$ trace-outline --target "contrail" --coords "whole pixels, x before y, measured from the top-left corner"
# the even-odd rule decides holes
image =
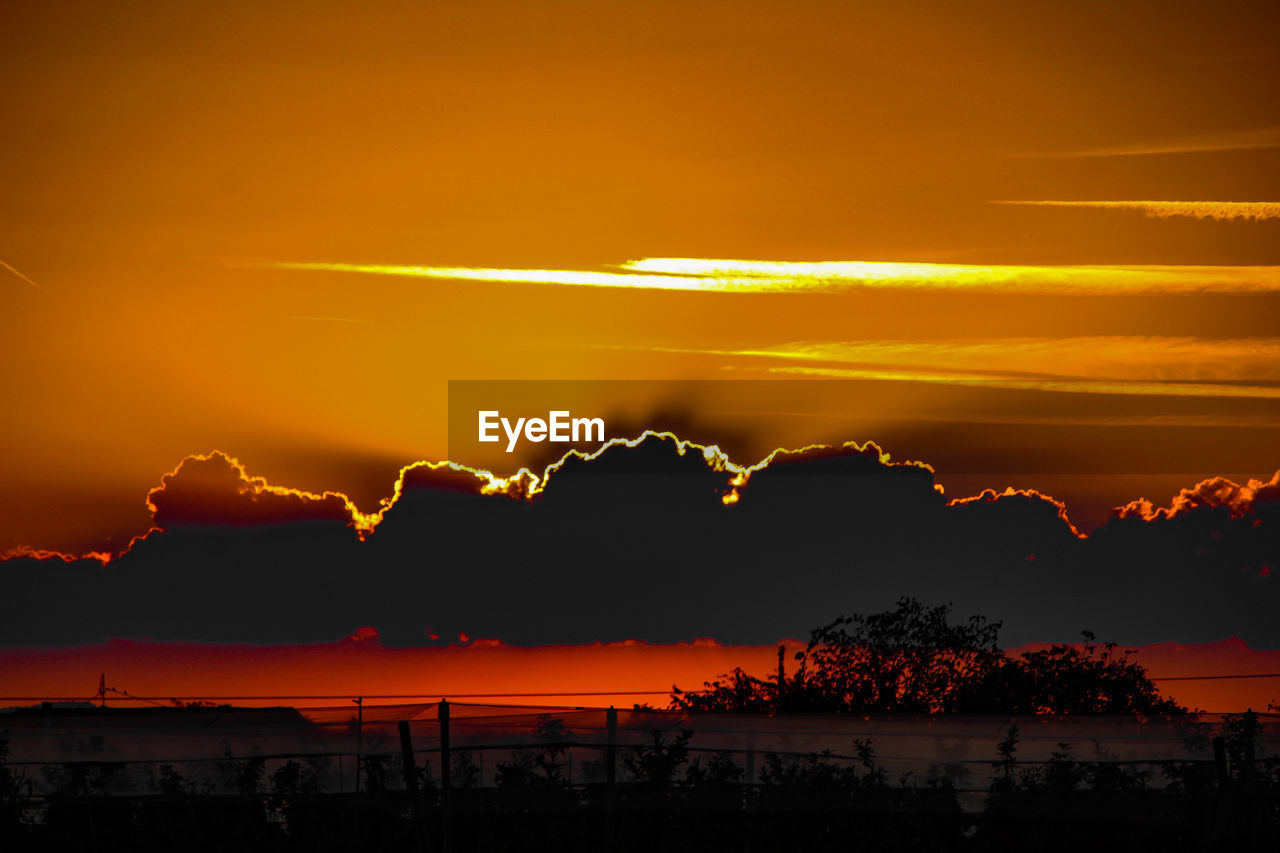
[[[614,271],[409,266],[320,262],[283,262],[263,264],[269,268],[446,280],[589,287],[729,293],[837,293],[860,289],[951,290],[997,293],[1082,294],[1242,292],[1280,292],[1280,267],[1215,265],[985,265],[856,261],[788,262],[736,259],[648,258],[613,266]]]
[[[1052,200],[1001,200],[990,202],[994,204],[1022,206],[1067,207],[1135,211],[1144,212],[1148,217],[1164,219],[1180,216],[1202,219],[1229,220],[1238,218],[1258,221],[1270,219],[1280,219],[1280,203],[1272,202],[1173,201],[1134,200],[1130,201],[1074,201]]]
[[[1240,131],[1228,131],[1170,138],[1160,140],[1057,152],[1027,153],[1018,156],[1030,158],[1086,158],[1198,153],[1261,149],[1280,147],[1280,126]]]
[[[52,293],[46,287],[33,280],[11,265],[0,259],[0,266],[6,269],[18,278],[38,289],[46,293]]]

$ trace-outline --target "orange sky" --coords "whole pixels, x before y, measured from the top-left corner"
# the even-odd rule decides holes
[[[685,379],[842,377],[797,398],[687,408],[700,440],[725,442],[742,459],[775,445],[875,439],[895,457],[928,460],[951,495],[1012,486],[1049,491],[1086,527],[1133,497],[1159,501],[1209,475],[1267,478],[1276,469],[1280,224],[1270,213],[1280,196],[1280,56],[1275,8],[1246,1],[1189,9],[1158,3],[608,3],[262,4],[30,4],[4,12],[0,229],[0,448],[0,547],[117,548],[149,524],[144,495],[186,455],[223,448],[275,484],[348,493],[366,510],[388,494],[401,465],[448,454],[448,379]],[[979,271],[975,288],[903,275],[807,289],[771,283],[751,293],[530,283],[527,276],[418,277],[350,271],[361,266],[626,273],[626,262],[647,258],[861,261],[1033,268],[1016,279]],[[673,400],[612,391],[597,404],[640,423]],[[1228,218],[1219,207],[1143,208],[1155,201],[1255,203]],[[1103,269],[1081,277],[1054,266],[1142,265],[1140,277]],[[283,264],[346,264],[347,271],[287,267]],[[1009,205],[1016,200],[1106,204]]]

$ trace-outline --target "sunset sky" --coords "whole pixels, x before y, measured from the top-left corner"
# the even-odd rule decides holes
[[[1154,2],[580,2],[146,3],[10,3],[2,14],[0,204],[0,554],[119,552],[155,523],[147,494],[189,457],[221,450],[271,486],[338,495],[361,513],[375,513],[406,465],[450,457],[450,380],[644,380],[593,383],[581,406],[633,428],[672,428],[749,466],[777,447],[874,441],[892,460],[928,462],[949,499],[1019,488],[1053,497],[1084,536],[1133,500],[1160,507],[1207,478],[1267,482],[1280,466],[1280,10],[1251,0],[1192,6]],[[540,453],[453,459],[504,476],[551,461]]]
[[[1269,476],[1275,469],[1280,288],[1280,68],[1274,8],[1250,2],[1171,10],[1166,4],[508,3],[261,4],[257,3],[16,5],[5,11],[3,203],[0,207],[0,344],[5,350],[1,548],[116,548],[149,525],[143,496],[186,455],[223,448],[275,483],[346,493],[368,508],[388,494],[400,465],[446,456],[446,380],[483,378],[769,378],[812,370],[859,379],[860,405],[840,417],[734,417],[759,446],[873,438],[896,456],[929,460],[953,494],[1014,485],[1063,494],[1093,524],[1133,497],[1162,501],[1206,475]],[[999,273],[955,281],[883,274],[875,286],[672,291],[335,272],[289,265],[616,272],[645,257],[1029,266],[1014,287]],[[1100,399],[1087,384],[1063,390],[947,383],[947,370],[1143,382],[1133,397]],[[1143,200],[1256,203],[1238,218],[1148,215]],[[1216,387],[1246,382],[1245,396],[1166,396],[1150,386],[1183,381]],[[1154,265],[1136,276],[1036,270],[1061,265]],[[1133,207],[1012,206],[991,201],[1132,201]],[[629,404],[638,422],[648,402],[601,401],[602,410]]]

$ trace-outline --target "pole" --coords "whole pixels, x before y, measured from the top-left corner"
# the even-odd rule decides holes
[[[413,798],[414,806],[416,811],[416,797],[418,790],[417,768],[413,751],[409,723],[406,719],[398,722],[399,735],[402,753],[403,776],[406,789]]]
[[[752,846],[752,810],[754,803],[753,792],[755,783],[757,779],[755,746],[755,729],[747,731],[745,739],[745,769],[744,784],[742,788],[743,830],[743,853],[750,853]],[[782,674],[782,658],[780,654],[779,659],[780,674],[779,683],[781,696]]]
[[[419,793],[418,770],[413,750],[410,726],[408,720],[402,720],[397,723],[402,753],[402,768],[406,792],[409,798],[411,815],[417,837],[419,851],[427,851],[426,825],[423,819],[423,801]]]
[[[452,801],[451,784],[451,760],[449,718],[449,702],[443,698],[438,707],[438,716],[440,743],[442,822],[442,853],[453,853]]]
[[[1221,736],[1217,736],[1212,739],[1212,745],[1215,769],[1218,783],[1220,788],[1226,788],[1228,784],[1229,780],[1225,747],[1225,739]]]
[[[351,701],[357,704],[357,733],[355,789],[357,795],[360,791],[361,785],[362,755],[362,739],[363,741],[362,729],[363,697],[359,697]]]
[[[607,742],[605,760],[606,781],[605,802],[605,852],[610,853],[615,847],[616,813],[616,750],[617,728],[617,710],[611,705],[606,712]]]
[[[1249,708],[1242,717],[1241,736],[1243,740],[1243,750],[1242,765],[1240,769],[1240,778],[1243,786],[1247,789],[1251,786],[1256,762],[1256,746],[1258,725],[1256,714]]]

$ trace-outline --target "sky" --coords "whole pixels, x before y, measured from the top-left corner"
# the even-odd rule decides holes
[[[0,552],[120,553],[157,523],[147,495],[187,460],[220,450],[270,486],[341,495],[362,513],[376,513],[409,465],[451,457],[450,380],[584,380],[582,404],[634,429],[673,429],[748,466],[779,447],[873,441],[893,460],[926,462],[949,500],[1014,488],[1052,497],[1086,537],[1133,500],[1168,507],[1201,481],[1268,482],[1280,466],[1275,438],[1280,412],[1280,70],[1276,10],[1267,4],[714,2],[598,3],[193,3],[9,4],[3,13],[0,101],[0,396]],[[545,452],[508,459],[471,451],[454,461],[508,475],[549,463]]]

